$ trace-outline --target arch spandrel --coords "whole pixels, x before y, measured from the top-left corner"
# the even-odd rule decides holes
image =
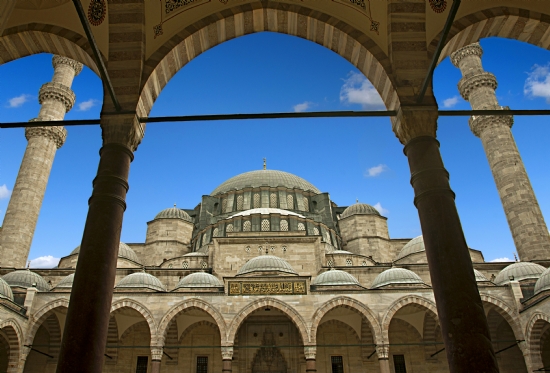
[[[366,76],[377,90],[388,109],[398,109],[399,101],[393,83],[387,72],[391,70],[389,59],[380,47],[367,35],[335,17],[298,5],[283,8],[280,3],[270,2],[258,2],[257,9],[252,10],[250,4],[235,7],[207,17],[179,32],[152,53],[145,63],[142,81],[143,86],[137,110],[140,116],[147,116],[163,88],[174,75],[189,62],[203,52],[217,45],[243,35],[266,31],[281,33],[302,38],[317,43],[338,54],[355,66]]]

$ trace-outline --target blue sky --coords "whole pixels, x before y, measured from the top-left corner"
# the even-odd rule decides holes
[[[161,210],[176,204],[183,208],[193,208],[220,183],[237,174],[261,168],[263,157],[267,158],[267,168],[295,173],[327,192],[338,205],[350,205],[357,200],[377,206],[387,218],[391,238],[413,238],[421,233],[413,197],[407,160],[387,118],[325,119],[262,120],[156,124],[147,125],[145,138],[135,154],[130,173],[130,188],[122,234],[123,242],[141,242],[145,241],[146,223]],[[151,116],[199,114],[380,109],[380,98],[363,76],[345,59],[319,45],[291,36],[261,32],[232,40],[205,52],[182,69],[166,87],[155,104]],[[513,258],[514,246],[481,142],[469,130],[467,117],[439,118],[438,136],[445,165],[451,174],[451,185],[457,196],[457,205],[469,246],[482,251],[487,261],[502,258]],[[99,126],[68,127],[67,143],[57,152],[30,253],[34,266],[44,266],[63,256],[80,244],[92,182],[97,169],[101,136]],[[480,41],[485,51],[483,59],[485,69],[495,74],[499,83],[497,94],[500,104],[516,109],[550,109],[550,52],[521,42],[491,38]],[[42,84],[52,79],[51,56],[43,54],[25,58],[0,66],[3,88],[0,92],[0,117],[2,121],[27,121],[38,114],[37,92]],[[545,161],[550,158],[548,117],[516,117],[513,133],[545,217],[550,220],[550,178]],[[3,129],[0,133],[0,220],[3,218],[26,145],[23,129]],[[99,78],[86,67],[72,84],[78,100],[66,119],[98,118],[103,94]],[[435,71],[435,92],[441,109],[469,109],[469,104],[461,99],[456,86],[462,75],[446,58]]]

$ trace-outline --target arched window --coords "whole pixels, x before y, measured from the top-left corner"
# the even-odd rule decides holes
[[[270,223],[269,219],[263,219],[261,223],[261,231],[270,231]]]
[[[290,209],[294,209],[294,199],[293,195],[289,194],[287,196],[287,208]]]
[[[320,233],[318,228],[316,227],[314,227],[313,230],[313,234],[315,235],[319,235],[319,233]]]
[[[202,236],[201,244],[203,245],[207,244],[206,239],[206,234],[205,232]]]
[[[346,265],[348,266],[352,266],[353,264],[352,259],[348,259],[350,258],[346,259]]]
[[[260,195],[259,193],[255,193],[253,197],[253,207],[256,208],[260,208]]]
[[[240,193],[237,197],[237,210],[239,211],[243,210],[243,195],[241,194]]]
[[[234,227],[233,224],[228,224],[226,227],[226,232],[232,232],[234,231]]]
[[[213,231],[213,237],[218,237],[219,231],[218,227],[216,227]]]
[[[277,194],[273,192],[273,193],[270,194],[270,207],[273,208],[277,208]]]
[[[288,221],[286,220],[281,220],[280,223],[280,231],[288,231],[289,229],[288,225]]]
[[[331,243],[331,238],[329,232],[325,232],[325,240],[327,243]]]
[[[223,198],[222,201],[222,209],[221,213],[225,213],[227,209],[227,198]]]
[[[299,222],[298,225],[298,231],[305,231],[305,225],[301,222]]]
[[[251,231],[251,222],[248,220],[244,222],[243,226],[243,230],[244,232],[248,232]]]
[[[308,198],[304,196],[303,198],[304,210],[304,211],[309,212],[309,202]]]
[[[182,268],[186,269],[189,268],[189,262],[187,261],[183,261],[182,264]]]

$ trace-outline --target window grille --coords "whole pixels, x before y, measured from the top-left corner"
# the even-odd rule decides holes
[[[245,250],[248,254],[250,251],[250,246],[247,246],[245,249]]]
[[[208,264],[207,263],[203,261],[202,263],[201,261],[201,267],[204,269],[208,267]]]
[[[293,195],[289,194],[287,196],[287,208],[290,209],[294,209],[294,199]]]
[[[288,225],[288,221],[286,220],[281,220],[280,223],[280,231],[288,231],[289,229]]]
[[[362,266],[367,266],[367,262],[365,261],[363,261],[362,264]]]
[[[182,264],[182,268],[186,269],[189,268],[189,263],[188,261],[184,261]]]
[[[271,193],[270,196],[270,207],[273,208],[277,208],[277,194],[275,193]]]
[[[352,260],[348,258],[347,260],[346,258],[346,265],[348,266],[352,266],[353,264]]]
[[[309,212],[309,201],[307,197],[303,197],[304,211]]]
[[[218,237],[219,231],[220,230],[216,227],[213,232],[213,237]]]
[[[232,232],[234,231],[234,227],[233,224],[228,224],[226,227],[226,232]]]
[[[222,213],[225,213],[227,209],[227,198],[223,198],[222,201]]]
[[[244,232],[248,232],[251,231],[251,222],[248,220],[244,222],[243,226],[243,230]]]
[[[267,219],[263,219],[261,225],[261,231],[270,231],[270,221]]]
[[[319,235],[320,233],[318,228],[316,227],[314,227],[313,230],[313,234],[315,235]]]
[[[256,208],[260,208],[260,195],[259,193],[255,193],[253,197],[253,207]]]
[[[139,373],[147,373],[148,361],[148,356],[138,356],[137,358],[136,371],[134,372]]]
[[[287,247],[285,246],[283,246],[282,249],[283,252],[286,252],[287,251]]]
[[[263,248],[264,247],[260,246],[259,245],[258,250],[259,253],[263,253]]]
[[[243,210],[243,195],[241,194],[237,196],[237,209],[238,211]]]
[[[333,260],[328,260],[327,262],[327,266],[329,267],[333,267],[334,265],[334,264]]]
[[[342,356],[331,356],[332,373],[344,373],[343,364],[343,360]]]
[[[395,373],[406,373],[406,366],[405,362],[404,355],[393,355]]]
[[[208,373],[208,357],[202,356],[198,356],[197,358],[196,373]]]
[[[169,268],[173,268],[173,264],[169,264],[168,267]]]
[[[303,223],[299,222],[298,225],[298,231],[305,231],[305,225]]]

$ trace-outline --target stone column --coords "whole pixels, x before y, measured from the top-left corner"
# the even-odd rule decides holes
[[[383,373],[390,373],[389,356],[389,346],[387,345],[376,345],[376,350],[380,366],[380,372]]]
[[[317,372],[316,365],[316,347],[314,346],[304,346],[304,351],[306,362],[306,372],[309,373],[315,373]]]
[[[89,373],[101,373],[103,368],[103,357],[106,343],[111,305],[116,272],[117,259],[123,216],[126,206],[125,200],[128,189],[128,176],[133,154],[144,134],[144,125],[140,124],[136,114],[102,114],[101,119],[103,146],[100,152],[100,159],[97,175],[93,182],[93,191],[89,203],[89,209],[86,221],[69,304],[57,368],[58,373],[74,372]]]
[[[151,372],[154,373],[160,373],[160,370],[163,353],[163,348],[161,347],[152,347],[151,350],[151,356],[152,360],[151,365]]]
[[[225,347],[221,347],[222,361],[222,373],[231,373],[232,371],[232,363],[233,351],[234,351],[232,346],[223,346]]]
[[[438,314],[448,362],[451,373],[463,373],[476,372],[495,373],[499,371],[490,338],[489,329],[476,283],[471,260],[454,200],[455,196],[449,185],[449,174],[444,168],[435,134],[437,126],[437,107],[406,107],[402,106],[394,123],[394,129],[401,142],[405,144],[404,152],[408,159],[411,175],[411,181],[415,194],[414,203],[418,210]]]
[[[5,215],[0,236],[0,266],[21,268],[25,267],[50,173],[56,150],[62,146],[66,138],[66,129],[60,125],[55,127],[32,127],[26,128],[25,133],[28,143]],[[82,64],[71,59],[54,55],[53,60],[54,73],[52,82],[44,84],[40,89],[38,97],[41,107],[38,117],[34,120],[62,121],[66,113],[71,109],[75,101],[75,96],[70,87],[74,78],[82,70]]]
[[[504,210],[519,256],[522,261],[527,261],[547,259],[550,254],[550,236],[521,158],[510,129],[513,124],[513,116],[472,116],[469,122],[472,132],[481,139],[502,203]],[[451,55],[451,62],[462,71],[463,77],[460,81],[458,87],[463,98],[469,101],[472,109],[488,109],[503,110],[507,109],[499,105],[495,93],[497,82],[494,75],[483,70],[481,60],[482,50],[479,44],[475,43],[458,50]]]

